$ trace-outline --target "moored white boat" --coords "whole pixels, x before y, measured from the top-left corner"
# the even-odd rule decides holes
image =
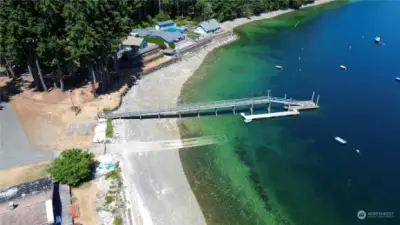
[[[380,37],[377,37],[374,39],[375,43],[380,43],[381,40]]]
[[[340,65],[339,67],[344,70],[347,70],[347,67],[343,65]]]
[[[340,137],[337,136],[333,138],[338,142],[342,144],[346,144],[348,142],[346,141]]]
[[[279,70],[283,69],[283,67],[279,65],[276,65],[275,68]]]
[[[397,81],[400,81],[400,77],[395,77],[396,82]]]

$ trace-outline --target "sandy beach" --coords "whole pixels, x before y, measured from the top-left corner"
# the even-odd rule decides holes
[[[122,151],[121,160],[128,211],[132,219],[132,224],[161,225],[169,224],[174,225],[188,224],[195,225],[201,225],[206,224],[205,220],[197,201],[191,190],[182,167],[179,155],[179,149],[164,151],[134,152],[135,142],[142,142],[172,140],[179,140],[180,136],[177,124],[177,119],[151,119],[147,120],[113,120],[117,143],[121,143],[119,152]],[[209,52],[217,47],[232,41],[236,38],[232,36],[227,39],[213,42],[206,47],[192,54],[188,54],[183,60],[160,70],[154,72],[143,77],[132,87],[124,98],[121,107],[118,112],[175,106],[179,100],[182,87],[200,65]],[[271,18],[294,10],[282,10],[251,17],[250,19],[242,18],[222,23],[224,29],[229,30],[249,22]],[[309,6],[330,2],[332,0],[319,0]]]

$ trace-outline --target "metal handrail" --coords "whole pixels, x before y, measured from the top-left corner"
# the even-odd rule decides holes
[[[128,112],[110,113],[106,113],[99,114],[100,117],[109,118],[117,118],[128,117],[141,116],[156,115],[168,113],[176,113],[193,112],[203,110],[207,110],[220,108],[224,108],[256,104],[275,103],[288,104],[299,105],[298,100],[283,98],[268,96],[261,96],[259,97],[245,98],[229,100],[224,100],[214,101],[202,103],[203,102],[180,105],[173,107],[161,109],[153,109],[136,111]]]

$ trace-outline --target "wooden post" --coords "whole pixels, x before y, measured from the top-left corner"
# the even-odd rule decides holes
[[[313,91],[311,99],[311,101],[315,101],[314,100],[315,91]]]
[[[316,106],[318,106],[319,102],[320,95],[318,95],[317,98],[316,102]]]
[[[215,108],[215,115],[218,116],[217,108]]]
[[[251,104],[250,108],[250,112],[252,116],[253,114],[253,104]]]
[[[233,106],[232,109],[233,115],[235,115],[235,106]]]

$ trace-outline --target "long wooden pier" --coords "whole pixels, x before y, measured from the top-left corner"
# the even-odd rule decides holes
[[[166,115],[178,115],[180,118],[182,114],[191,113],[196,113],[199,118],[201,112],[213,110],[216,116],[218,115],[218,110],[221,109],[225,110],[230,109],[234,115],[236,112],[236,107],[248,106],[250,110],[250,114],[253,114],[254,105],[259,105],[266,104],[266,112],[270,113],[272,103],[275,103],[285,105],[288,111],[296,110],[298,111],[318,108],[319,95],[314,103],[314,91],[310,100],[300,100],[302,101],[287,98],[285,94],[284,98],[270,96],[269,92],[268,90],[268,95],[264,96],[248,98],[234,99],[230,100],[216,101],[179,105],[175,107],[159,109],[152,109],[136,111],[126,112],[99,113],[99,118],[113,119],[130,118],[137,118],[141,119],[144,117],[149,117],[154,116],[159,118]]]

